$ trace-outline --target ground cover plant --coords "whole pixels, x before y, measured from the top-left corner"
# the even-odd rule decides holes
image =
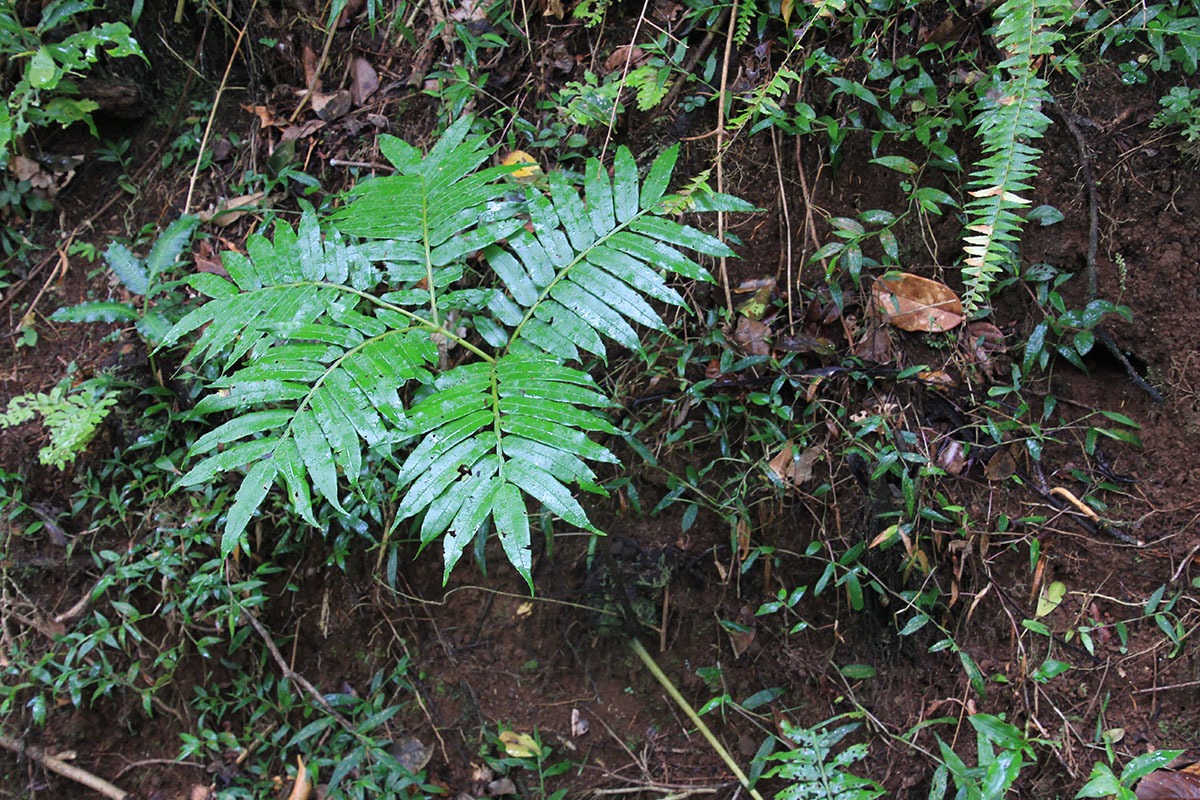
[[[1017,0],[971,9],[924,2],[366,3],[186,5],[4,7],[12,136],[4,213],[9,340],[3,382],[0,590],[0,763],[3,798],[89,790],[113,797],[579,797],[611,794],[775,798],[1187,796],[1194,788],[1193,634],[1197,624],[1194,507],[1197,346],[1186,295],[1196,271],[1194,108],[1200,10],[1194,3],[1126,4]],[[150,111],[132,123],[99,95],[134,74]],[[30,110],[40,91],[92,114],[90,127]]]

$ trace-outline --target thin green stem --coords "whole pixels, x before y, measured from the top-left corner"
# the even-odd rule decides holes
[[[754,800],[763,800],[760,793],[752,787],[748,778],[724,746],[719,741],[654,660],[637,638],[631,638],[629,642],[630,647],[646,666],[671,697],[696,727],[725,763]]]
[[[379,307],[407,317],[420,327],[431,332],[440,334],[476,355],[488,363],[494,363],[497,359],[445,327],[404,308],[388,303],[369,293],[340,284],[321,281],[304,281],[290,284],[274,286],[269,288],[287,288],[301,286],[314,286],[339,290],[364,299]]]

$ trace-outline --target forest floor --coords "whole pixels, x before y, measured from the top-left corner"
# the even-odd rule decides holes
[[[862,712],[868,757],[853,767],[899,798],[927,798],[940,738],[974,760],[972,713],[1001,715],[1042,743],[1016,785],[1020,797],[1073,797],[1110,742],[1121,754],[1200,746],[1200,661],[1190,635],[1200,621],[1193,557],[1200,546],[1200,193],[1195,160],[1149,128],[1158,92],[1122,83],[1115,68],[1101,64],[1080,81],[1058,76],[1051,87],[1085,142],[1100,213],[1093,232],[1079,143],[1055,110],[1031,198],[1061,210],[1063,221],[1024,231],[1021,260],[1077,274],[1059,290],[1069,308],[1086,306],[1089,235],[1097,235],[1097,295],[1131,308],[1133,320],[1105,319],[1112,337],[1163,401],[1157,402],[1100,346],[1085,357],[1086,372],[1059,359],[1025,391],[1032,404],[1056,397],[1055,430],[1034,463],[1019,431],[1002,447],[985,447],[921,491],[970,520],[955,533],[934,522],[918,544],[922,567],[901,567],[900,548],[865,550],[863,581],[882,584],[859,611],[845,584],[816,592],[830,561],[879,533],[878,505],[903,503],[902,492],[844,454],[829,406],[885,416],[893,428],[936,437],[959,414],[974,419],[990,386],[1000,386],[1045,312],[1020,282],[997,293],[990,322],[1003,336],[987,354],[973,351],[967,337],[885,331],[886,347],[870,351],[886,369],[922,364],[955,380],[950,388],[888,374],[859,381],[830,369],[803,391],[784,388],[785,403],[812,415],[803,445],[819,448],[813,476],[772,487],[765,476],[784,442],[764,442],[741,416],[772,377],[769,365],[720,380],[721,348],[754,350],[753,336],[714,336],[702,314],[683,323],[691,352],[663,343],[670,364],[619,355],[610,359],[602,383],[614,386],[648,453],[619,448],[621,488],[589,508],[647,611],[643,642],[697,708],[724,695],[734,702],[704,715],[736,759],[747,765],[784,721],[807,727],[843,712]],[[406,662],[416,700],[388,724],[432,749],[426,782],[454,796],[485,797],[498,730],[537,733],[567,767],[544,787],[574,797],[744,797],[729,771],[604,619],[610,616],[586,536],[562,534],[535,553],[535,597],[495,552],[485,577],[467,558],[443,587],[439,554],[407,546],[390,587],[367,537],[340,553],[319,535],[278,555],[259,615],[293,669],[323,692],[364,691],[376,673]],[[192,164],[161,165],[180,132],[201,132],[209,117],[189,104],[211,100],[233,38],[212,21],[203,75],[180,93],[175,56],[147,47],[158,76],[147,76],[149,109],[137,120],[102,119],[100,141],[73,130],[43,134],[41,149],[85,156],[31,236],[45,250],[14,273],[3,299],[8,334],[0,358],[0,400],[56,386],[73,363],[80,378],[110,368],[170,387],[177,353],[150,358],[131,328],[67,325],[47,318],[58,307],[119,293],[103,267],[65,245],[130,241],[137,252],[184,210]],[[371,37],[362,20],[338,29],[324,67],[326,92],[357,85],[355,57],[371,63],[381,85],[368,99],[324,120],[306,107],[290,119],[323,33],[285,24],[272,5],[247,36],[257,60],[237,57],[212,130],[213,159],[195,186],[190,211],[217,208],[263,171],[284,130],[294,123],[294,164],[331,194],[370,174],[383,131],[424,149],[453,109],[454,95],[420,78],[449,59],[440,38],[418,49],[401,37]],[[845,317],[832,316],[821,268],[804,265],[837,217],[908,205],[901,179],[875,162],[866,137],[848,137],[835,170],[826,151],[770,131],[739,137],[725,153],[725,189],[762,209],[728,219],[740,258],[727,263],[728,287],[773,284],[777,317],[764,352],[778,355],[793,303],[793,325],[831,343],[833,352],[801,354],[791,367],[819,371],[864,350],[850,335],[864,302],[847,282]],[[35,424],[0,431],[0,467],[10,499],[4,560],[5,648],[18,639],[47,650],[85,616],[67,613],[108,574],[101,553],[128,551],[144,532],[94,516],[93,499],[110,495],[121,505],[152,500],[104,484],[106,463],[139,435],[136,424],[114,418],[79,461],[63,472],[36,463],[46,434]],[[231,714],[214,723],[195,710],[196,691],[234,680],[234,664],[190,654],[174,670],[150,714],[121,690],[51,708],[42,727],[18,704],[0,724],[0,732],[55,751],[143,798],[196,798],[231,781],[242,764],[233,753],[175,763],[182,738],[206,726],[269,743],[273,720]],[[530,44],[479,52],[491,81],[467,106],[476,113],[553,117],[553,92],[595,70],[632,34],[637,10],[624,3],[598,28],[531,15]],[[673,107],[621,114],[611,140],[644,155],[682,138],[679,177],[709,167],[718,145],[712,105],[690,114]],[[907,269],[959,288],[956,260],[962,221],[949,213],[899,227]],[[0,798],[83,796],[73,782],[0,750]],[[977,666],[987,688],[980,694],[955,651],[930,652],[935,628],[897,635],[913,612],[893,599],[912,590],[939,592],[938,622]],[[206,224],[184,261],[205,270],[215,249],[239,249],[256,223],[254,214]],[[728,417],[714,434],[710,410],[679,395],[671,379],[716,378]],[[1135,421],[1142,446],[1103,437],[1091,448],[1085,435],[1102,409]],[[762,604],[802,586],[811,587],[786,621],[754,615]],[[154,681],[153,652],[170,631],[148,620],[145,652],[130,644],[146,681]],[[672,476],[694,476],[711,503],[671,502]],[[105,138],[130,142],[124,164],[96,157]],[[688,294],[701,312],[725,307],[718,287]],[[527,798],[542,796],[537,774],[520,773],[512,789]],[[758,56],[750,43],[731,53],[743,81]],[[264,650],[247,658],[265,678],[280,674]],[[205,27],[195,19],[174,44],[182,53]],[[295,183],[270,201],[294,210],[300,193]],[[1035,672],[1049,658],[1071,668],[1053,679]],[[555,167],[554,149],[530,150],[547,171]],[[1083,514],[1066,496],[1104,504]],[[598,151],[604,127],[582,131]],[[1053,584],[1066,590],[1057,605],[1045,595]],[[900,741],[924,721],[950,718]],[[964,164],[973,145],[960,130]]]

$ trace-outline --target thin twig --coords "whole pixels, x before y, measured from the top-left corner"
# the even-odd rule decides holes
[[[789,331],[793,336],[795,332],[793,300],[794,285],[793,279],[792,229],[786,193],[786,188],[783,176],[778,141],[778,135],[776,127],[772,125],[771,132],[773,149],[780,194],[780,198],[786,237],[786,291]]]
[[[222,95],[227,85],[228,78],[242,41],[249,26],[254,17],[258,0],[252,1],[245,23],[240,30],[222,78],[214,97],[213,104],[200,145],[199,150],[189,183],[183,214],[185,216],[190,212],[196,181],[211,132]]]
[[[718,118],[716,128],[717,141],[715,163],[718,193],[724,193],[723,149],[725,116],[725,106],[727,95],[728,73],[737,16],[738,3],[734,3],[731,8],[727,30],[717,110]],[[723,255],[719,260],[721,282],[724,288],[727,311],[732,322],[734,312],[727,270],[727,260]],[[724,241],[725,220],[723,211],[718,211],[717,222],[717,239]]]
[[[268,632],[258,619],[247,609],[243,609],[244,614],[261,638],[285,678],[299,686],[306,692],[347,731],[356,737],[360,736],[358,732],[350,722],[334,708],[314,686],[301,675],[290,668]]]
[[[336,31],[338,21],[336,17],[329,21],[327,33],[320,58],[307,85],[305,93],[289,117],[289,122],[294,122],[305,105],[311,98],[327,60],[332,40]],[[234,52],[236,53],[236,44]]]
[[[69,779],[81,784],[114,800],[124,800],[133,796],[109,782],[85,770],[66,763],[59,759],[49,755],[41,748],[33,745],[23,745],[18,741],[0,734],[0,746],[21,755],[26,755],[39,763],[47,769]]]
[[[627,49],[627,53],[620,80],[620,85],[623,86],[630,69],[634,48],[649,6],[649,0],[644,0],[643,6],[640,12]],[[615,127],[618,105],[615,99],[612,107],[604,141],[599,156],[599,161],[603,163]]]

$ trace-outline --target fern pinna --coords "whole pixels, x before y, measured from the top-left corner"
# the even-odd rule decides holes
[[[997,77],[977,107],[974,123],[983,145],[983,156],[972,175],[966,235],[963,306],[973,311],[985,302],[996,276],[1011,258],[1011,244],[1017,240],[1022,220],[1016,212],[1031,202],[1018,194],[1031,188],[1029,182],[1037,173],[1036,161],[1042,152],[1030,143],[1042,137],[1050,121],[1040,108],[1051,99],[1046,82],[1037,75],[1039,58],[1052,54],[1054,44],[1064,37],[1053,26],[1068,19],[1073,5],[1067,0],[1006,0],[992,13],[997,21],[995,36],[1000,47],[1007,51],[1007,58],[995,69]]]
[[[295,228],[277,223],[273,239],[253,234],[243,254],[227,251],[222,259],[231,279],[195,274],[190,283],[210,300],[174,325],[165,344],[203,328],[186,361],[220,361],[226,369],[194,411],[198,416],[226,413],[229,418],[196,441],[191,454],[205,456],[180,479],[184,487],[210,481],[223,473],[245,471],[221,536],[224,555],[239,545],[248,523],[273,487],[281,486],[298,515],[315,526],[314,504],[322,499],[341,512],[340,486],[354,485],[372,459],[389,458],[399,465],[399,520],[419,516],[422,545],[443,536],[445,576],[489,519],[511,563],[529,581],[531,564],[527,496],[572,525],[594,531],[570,486],[601,492],[589,462],[616,462],[615,456],[589,435],[617,433],[601,413],[610,403],[587,373],[568,365],[587,353],[605,357],[605,338],[632,349],[640,344],[634,325],[664,328],[652,302],[683,305],[662,272],[708,281],[712,278],[683,249],[720,257],[733,253],[720,241],[669,217],[682,203],[665,197],[678,147],[659,155],[643,181],[627,147],[616,151],[612,179],[594,158],[587,163],[583,197],[561,176],[551,175],[548,193],[501,181],[514,167],[483,167],[494,149],[463,120],[452,126],[426,156],[395,137],[383,137],[379,147],[398,172],[362,183],[325,228],[308,212]],[[750,210],[749,204],[725,195],[706,195],[689,201],[698,210]],[[471,354],[463,363],[443,369],[450,345]]]

